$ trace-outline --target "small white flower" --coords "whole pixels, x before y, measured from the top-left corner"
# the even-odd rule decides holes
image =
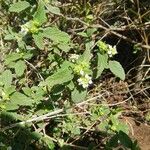
[[[84,76],[84,71],[82,70],[80,70],[80,75],[83,76]]]
[[[86,75],[81,77],[77,80],[80,86],[81,84],[83,88],[86,88],[90,85],[88,84],[92,84],[93,83],[91,79],[92,79],[87,73]]]
[[[116,46],[113,46],[113,47],[110,45],[108,45],[108,49],[109,48],[107,52],[109,56],[110,57],[111,57],[116,54],[117,54]]]
[[[17,48],[16,51],[18,53],[21,51]]]
[[[84,84],[82,85],[84,89],[88,88],[88,84]]]
[[[70,60],[73,62],[75,62],[79,57],[79,55],[75,54],[71,54],[70,56]]]
[[[21,27],[21,31],[20,32],[24,35],[26,35],[29,31],[29,30],[26,25],[22,25]]]
[[[82,79],[80,78],[76,81],[78,81],[79,85],[82,85]]]
[[[85,78],[90,80],[92,78],[87,74],[86,73]]]
[[[108,49],[107,54],[111,55],[113,53],[109,50]]]
[[[89,80],[89,84],[92,84],[93,83],[92,80]]]
[[[24,35],[26,35],[29,31],[29,27],[30,29],[31,24],[32,23],[28,22],[22,25],[21,26],[21,31],[20,32]]]
[[[88,84],[92,84],[93,82],[92,81],[92,77],[91,77],[87,74],[86,73],[85,77],[88,81]]]
[[[110,56],[108,57],[112,57],[113,56],[111,51],[109,50],[108,49],[107,54]]]

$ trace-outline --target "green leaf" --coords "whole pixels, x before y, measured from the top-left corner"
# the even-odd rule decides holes
[[[62,14],[60,12],[60,9],[57,7],[50,5],[47,6],[48,11],[49,11],[54,14],[58,15]]]
[[[87,33],[83,32],[80,32],[76,34],[79,35],[83,37],[87,37],[86,38],[88,37]]]
[[[6,105],[6,110],[13,110],[18,109],[20,105],[27,106],[31,106],[34,101],[34,100],[19,92],[16,92],[12,94],[10,98],[10,101],[7,103],[6,103],[5,107]]]
[[[116,76],[123,80],[125,80],[125,73],[123,68],[119,62],[115,61],[109,61],[109,67],[112,73]]]
[[[35,43],[38,48],[40,49],[44,49],[43,38],[43,34],[41,33],[37,33],[39,34],[34,34],[32,35]]]
[[[17,38],[15,36],[11,34],[6,34],[8,35],[5,35],[4,39],[7,40],[15,40]]]
[[[72,91],[73,90],[75,86],[72,80],[71,82],[68,82],[70,83],[66,86]]]
[[[90,60],[91,60],[92,56],[91,50],[94,44],[94,42],[92,41],[86,43],[86,48],[84,52],[79,58],[77,61],[78,62],[83,61],[89,64]]]
[[[44,2],[41,0],[39,0],[37,11],[35,12],[33,20],[36,21],[41,25],[47,21],[46,13],[45,8]]]
[[[22,76],[26,68],[26,65],[24,61],[20,60],[16,62],[15,67],[14,65],[15,71],[17,76]]]
[[[9,86],[11,87],[6,87],[4,90],[6,95],[9,95],[15,92],[16,91],[15,87],[16,88],[15,86]]]
[[[31,50],[29,50],[23,54],[22,58],[28,60],[30,60],[31,59],[33,55],[33,51]]]
[[[118,146],[118,134],[116,134],[112,137],[111,138],[108,142],[106,146],[110,148],[112,148],[113,146],[113,148]]]
[[[94,42],[93,41],[89,41],[91,42],[86,43],[86,49],[83,54],[84,59],[86,62],[90,62],[90,61],[92,57],[91,51],[93,46],[94,46]]]
[[[68,44],[65,43],[61,43],[63,44],[59,44],[58,47],[60,49],[65,52],[69,52],[70,48],[71,48],[69,44],[67,43]]]
[[[16,104],[9,102],[5,104],[6,109],[7,111],[11,110],[15,110],[19,108],[20,107]]]
[[[43,84],[42,81],[40,85],[44,86],[47,85],[50,87],[53,87],[54,85],[61,84],[71,81],[73,78],[74,77],[71,70],[70,69],[66,67],[67,68],[61,68],[57,70],[57,72],[47,78]]]
[[[97,31],[97,29],[95,28],[89,28],[88,27],[87,32],[88,37],[91,37],[93,33]]]
[[[0,78],[4,86],[5,85],[7,87],[9,87],[11,85],[13,77],[12,72],[10,70],[6,70],[1,74]]]
[[[27,87],[23,87],[22,89],[24,93],[28,96],[31,96],[33,93],[31,89],[32,88]]]
[[[81,102],[85,100],[87,94],[87,90],[79,89],[75,88],[71,93],[71,98],[73,102],[77,103]]]
[[[107,63],[108,59],[108,55],[107,54],[101,55],[99,52],[97,55],[98,59],[97,62],[98,60],[97,65],[97,73],[96,78],[98,78],[100,76],[104,69],[108,67],[108,61]]]
[[[53,141],[47,136],[44,136],[42,139],[44,143],[48,146],[49,150],[54,150],[55,149],[55,145]]]
[[[10,98],[12,104],[20,105],[31,106],[34,101],[33,100],[33,99],[29,98],[31,97],[28,97],[25,95],[19,92],[16,92],[13,94],[12,95]]]
[[[121,130],[118,134],[119,140],[123,146],[127,147],[128,148],[132,148],[132,141],[130,137],[125,133],[122,131]]]
[[[9,54],[8,54],[5,59],[5,64],[8,65],[8,64],[21,58],[22,58],[22,54],[18,53],[14,53],[16,52]]]
[[[70,37],[67,33],[60,30],[56,27],[48,27],[44,29],[43,33],[44,37],[51,39],[53,42],[58,43],[62,43],[60,42],[66,43],[70,42]]]
[[[30,6],[30,4],[26,1],[21,1],[17,2],[13,4],[12,3],[9,9],[10,12],[17,12],[18,13],[24,10]]]

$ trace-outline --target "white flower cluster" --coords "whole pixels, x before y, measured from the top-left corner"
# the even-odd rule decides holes
[[[82,62],[75,64],[74,69],[74,73],[78,75],[79,78],[77,80],[78,84],[82,86],[82,87],[86,89],[91,83],[92,85],[92,77],[89,76],[87,72],[89,72],[89,65],[86,61],[82,61]]]
[[[75,54],[71,54],[70,56],[70,60],[74,63],[79,57],[79,55]]]
[[[113,47],[110,45],[108,45],[108,49],[107,53],[109,56],[110,57],[111,57],[116,54],[117,54],[116,46],[113,46]]]
[[[22,25],[21,26],[21,31],[20,32],[24,35],[26,35],[28,32],[33,33],[37,33],[39,30],[39,25],[40,25],[37,21],[31,20],[26,23]]]
[[[81,84],[83,88],[87,88],[89,85],[93,83],[92,80],[92,78],[87,74],[85,74],[85,76],[83,71],[81,71],[81,75],[83,75],[77,80],[80,86]]]
[[[21,31],[20,32],[24,35],[26,35],[29,31],[30,23],[29,22],[25,23],[27,24],[21,25]]]

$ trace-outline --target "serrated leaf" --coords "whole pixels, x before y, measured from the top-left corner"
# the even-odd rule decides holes
[[[11,34],[6,34],[8,35],[5,35],[4,39],[7,40],[15,40],[17,38],[15,36]]]
[[[22,89],[25,95],[26,93],[27,96],[31,96],[32,95],[32,91],[31,88],[27,87],[23,87]]]
[[[57,70],[57,72],[50,76],[45,80],[46,81],[40,84],[41,85],[43,86],[48,85],[49,87],[53,87],[54,85],[61,84],[71,81],[73,79],[73,75],[71,70],[67,68],[61,68]]]
[[[20,60],[21,61],[17,61],[14,67],[16,75],[18,76],[22,76],[23,75],[26,68],[27,67],[24,61]]]
[[[43,34],[43,36],[50,39],[54,42],[57,43],[62,43],[60,42],[66,43],[70,42],[70,37],[67,33],[60,30],[56,27],[46,27],[48,28],[44,29]]]
[[[67,86],[71,91],[74,89],[75,86],[72,80]]]
[[[98,60],[96,61],[98,61],[97,64],[97,73],[96,78],[100,77],[101,74],[106,67],[107,69],[108,64],[107,60],[108,62],[108,55],[107,54],[101,55],[99,52],[97,55]]]
[[[60,12],[60,9],[57,7],[50,5],[47,6],[48,11],[49,11],[54,14],[58,15],[62,14]]]
[[[26,1],[20,1],[18,2],[17,2],[11,5],[9,9],[10,12],[17,12],[18,13],[24,10],[30,6],[30,4]]]
[[[13,94],[12,95],[10,98],[11,103],[14,104],[18,105],[31,106],[34,101],[33,100],[33,99],[29,98],[31,97],[28,97],[25,95],[19,92],[16,92]]]
[[[119,62],[115,61],[109,61],[109,67],[111,71],[114,75],[118,77],[122,80],[125,80],[125,73],[123,68]]]
[[[22,76],[26,68],[26,65],[24,61],[20,60],[18,61],[17,61],[14,67],[15,68],[15,72],[17,76]]]
[[[15,110],[19,108],[20,107],[16,104],[14,104],[10,102],[5,104],[5,108],[7,111],[11,110]]]
[[[92,57],[92,53],[91,52],[93,45],[94,47],[94,43],[95,42],[91,41],[87,43],[86,43],[85,47],[86,45],[86,49],[83,54],[84,59],[86,62],[90,62],[90,61]]]
[[[119,140],[123,146],[125,146],[127,148],[132,148],[132,141],[130,137],[125,133],[122,131],[121,130],[118,134]]]
[[[88,37],[91,37],[93,33],[97,31],[97,29],[95,28],[89,28],[88,27],[87,32]]]
[[[118,134],[117,134],[112,137],[110,137],[112,138],[108,141],[107,146],[112,148],[113,147],[117,147],[118,145]]]
[[[33,20],[36,21],[41,25],[47,21],[46,13],[45,8],[44,2],[41,0],[39,0],[37,11],[35,12]]]
[[[60,49],[65,52],[69,52],[70,48],[71,48],[67,42],[67,44],[65,43],[61,43],[63,44],[59,44],[58,47]]]
[[[87,37],[86,38],[88,37],[87,33],[83,32],[80,32],[76,34],[79,35],[83,37]]]
[[[15,86],[9,86],[11,87],[6,87],[4,90],[6,95],[9,95],[15,92],[16,91],[15,87],[16,88]]]
[[[71,93],[71,98],[74,103],[78,103],[84,101],[86,97],[87,93],[87,90],[79,89],[75,88]]]
[[[86,44],[86,48],[84,52],[79,58],[77,61],[78,62],[83,61],[89,63],[92,57],[92,55],[91,51],[92,47],[94,44],[94,43],[95,42],[91,41],[87,43]]]
[[[5,70],[1,75],[1,80],[4,86],[5,85],[7,87],[9,87],[11,85],[13,77],[12,72],[9,70]]]
[[[21,58],[22,58],[22,54],[18,53],[10,53],[12,54],[8,54],[5,59],[5,64],[8,65],[8,64]]]
[[[35,43],[38,48],[40,49],[44,49],[43,38],[43,34],[41,33],[37,33],[39,34],[34,34],[32,35]]]
[[[25,52],[23,56],[22,57],[22,58],[27,60],[31,59],[33,55],[33,51],[31,50],[27,50],[29,51]]]

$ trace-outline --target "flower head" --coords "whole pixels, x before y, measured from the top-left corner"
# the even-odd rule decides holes
[[[33,33],[37,33],[39,30],[38,26],[39,28],[39,23],[36,21],[32,21],[32,20],[22,25],[21,26],[21,31],[20,32],[24,35],[25,35],[29,32]]]
[[[92,79],[87,73],[86,75],[81,77],[77,80],[79,85],[82,85],[83,88],[87,88],[89,85],[93,83],[92,80]]]
[[[27,24],[21,25],[21,32],[24,36],[25,35],[29,32],[29,22],[25,23]]]
[[[80,62],[80,63],[75,65],[74,70],[75,74],[80,75],[82,75],[82,77],[89,68],[89,64],[85,62]]]
[[[102,52],[105,51],[107,51],[108,47],[106,43],[101,41],[98,41],[97,45]]]
[[[84,76],[85,72],[82,70],[80,70],[80,75],[83,76]]]
[[[71,54],[70,56],[70,60],[73,62],[75,62],[79,57],[79,55],[75,54]]]
[[[107,53],[109,56],[110,57],[111,57],[116,54],[117,54],[116,46],[113,46],[113,47],[110,45],[108,45],[108,49],[109,48],[107,52]]]

